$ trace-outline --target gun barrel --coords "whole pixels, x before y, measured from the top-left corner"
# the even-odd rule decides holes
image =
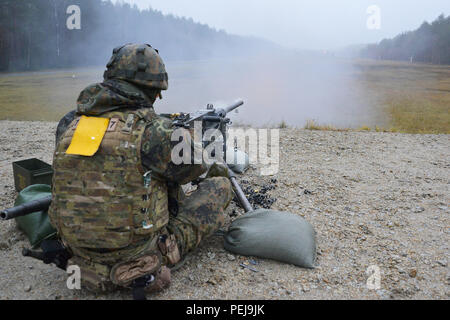
[[[225,112],[228,113],[236,109],[245,103],[241,100],[238,101],[231,105],[226,108],[225,107]]]
[[[18,217],[27,215],[36,212],[47,210],[51,204],[52,196],[48,196],[40,199],[34,200],[12,208],[4,210],[0,212],[0,220],[9,220]]]
[[[230,181],[234,190],[235,194],[241,205],[244,208],[245,212],[249,212],[254,210],[252,206],[246,197],[245,194],[237,181],[235,176],[232,170],[228,167],[228,173]]]

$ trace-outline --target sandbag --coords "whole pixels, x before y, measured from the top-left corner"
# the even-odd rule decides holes
[[[314,268],[316,253],[315,232],[311,224],[301,217],[291,213],[275,211],[276,210],[259,209],[249,212],[233,221],[229,229],[224,236],[224,245],[225,249],[236,254],[248,256],[253,256],[272,259],[306,268]]]
[[[48,239],[52,239],[56,237],[57,232],[50,222],[47,211],[40,211],[24,216],[15,218],[18,226],[26,235],[30,243],[33,248],[39,247],[42,241]],[[51,195],[51,188],[49,185],[41,184],[35,184],[27,187],[20,192],[15,202],[15,206],[23,204],[27,202]]]
[[[227,157],[230,153],[232,155],[231,158],[227,158],[227,163],[230,169],[236,173],[242,174],[243,173],[248,169],[249,165],[249,158],[248,154],[240,150],[233,150],[235,149],[227,151]]]

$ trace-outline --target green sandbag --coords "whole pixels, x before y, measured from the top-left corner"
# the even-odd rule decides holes
[[[278,261],[296,265],[300,267],[310,268],[314,268],[316,253],[315,232],[311,224],[301,217],[291,213],[277,211],[264,209],[259,209],[249,212],[233,221],[224,238],[224,246],[226,250],[241,255],[273,259]]]
[[[35,248],[39,246],[43,240],[55,238],[57,232],[51,224],[48,216],[47,211],[40,211],[25,216],[19,217],[15,219],[20,230],[22,230],[26,235],[32,247]],[[27,187],[20,192],[15,202],[15,206],[23,204],[27,202],[51,195],[51,188],[49,185],[41,184],[35,184]]]

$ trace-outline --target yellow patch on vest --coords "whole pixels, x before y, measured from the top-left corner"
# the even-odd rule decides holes
[[[109,123],[109,119],[105,118],[91,117],[82,116],[73,135],[71,143],[67,149],[66,154],[86,156],[93,156],[98,150],[106,132],[108,128]]]

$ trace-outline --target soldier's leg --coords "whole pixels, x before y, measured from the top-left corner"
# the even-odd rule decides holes
[[[224,211],[232,200],[233,195],[231,183],[226,177],[215,177],[206,179],[198,185],[197,189],[179,203],[179,211],[177,217],[171,217],[168,226],[169,231],[175,235],[182,254],[184,256],[197,247],[201,240],[207,238],[224,225],[225,221]]]

